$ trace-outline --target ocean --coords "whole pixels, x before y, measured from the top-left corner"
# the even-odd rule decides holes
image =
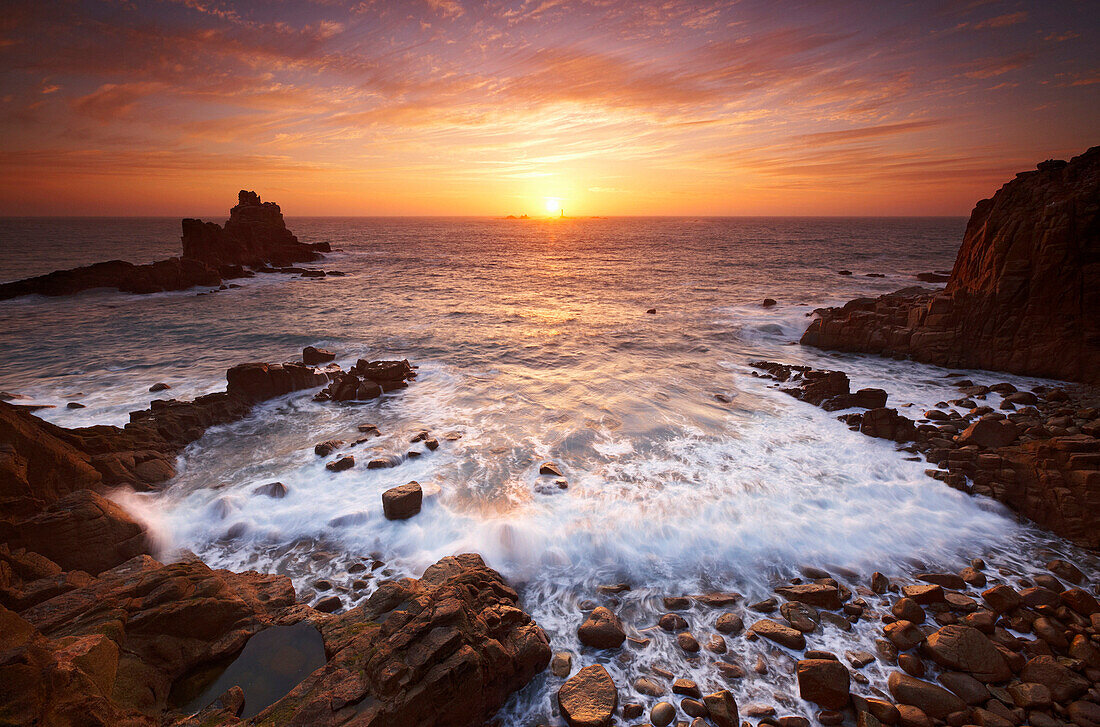
[[[410,388],[358,406],[315,403],[305,391],[262,404],[244,421],[211,429],[181,455],[179,474],[161,493],[115,495],[152,525],[168,556],[185,547],[213,566],[286,573],[307,601],[338,592],[349,608],[370,594],[380,579],[414,575],[445,555],[477,551],[512,583],[557,650],[573,651],[575,667],[600,661],[623,687],[657,664],[698,681],[704,692],[719,688],[710,652],[687,661],[669,638],[618,655],[581,650],[575,631],[591,601],[611,605],[639,633],[654,624],[664,596],[736,589],[750,601],[766,597],[777,580],[814,565],[863,585],[874,569],[896,577],[922,569],[958,569],[977,556],[1021,579],[1054,554],[1089,560],[1068,544],[1016,519],[996,502],[964,495],[925,475],[928,464],[886,442],[850,432],[837,416],[796,400],[753,376],[748,362],[764,359],[844,370],[858,387],[880,386],[907,417],[958,396],[944,369],[910,362],[805,349],[797,344],[814,308],[916,285],[915,273],[950,269],[966,223],[962,218],[652,218],[521,220],[459,218],[288,218],[288,226],[305,242],[329,241],[336,251],[316,266],[348,275],[311,280],[277,273],[238,281],[240,288],[199,296],[196,290],[140,296],[97,290],[69,298],[26,297],[0,303],[0,389],[52,406],[38,415],[59,425],[125,424],[128,413],[166,396],[187,398],[224,388],[225,369],[238,362],[295,360],[307,344],[332,349],[345,368],[359,358],[408,358],[420,371]],[[113,258],[142,263],[179,253],[179,219],[7,219],[0,219],[0,279],[8,280]],[[767,704],[804,713],[785,654],[739,638],[722,659],[772,663],[768,677],[753,674],[731,686],[740,704]],[[528,725],[549,719],[558,682],[544,674],[512,699],[500,718],[506,724]],[[360,466],[341,474],[328,472],[312,447],[327,439],[355,440],[359,424],[376,424],[382,435],[353,449]],[[409,521],[389,522],[381,515],[380,492],[413,479],[425,486],[425,509]],[[873,650],[879,626],[864,620],[848,635],[829,627],[813,640],[820,648]],[[366,470],[366,458],[420,451],[393,469]],[[1008,381],[1026,389],[1043,381],[967,370],[976,383]],[[559,464],[568,487],[550,486],[537,469],[546,460]],[[275,480],[288,485],[282,500],[252,496],[251,488]],[[695,628],[708,634],[718,613],[700,609],[690,612]],[[868,666],[865,691],[885,684],[885,665]],[[422,430],[441,440],[436,452],[410,441]],[[598,585],[629,583],[630,591],[609,596]],[[354,562],[369,562],[367,575],[347,571]],[[170,384],[168,392],[149,393],[156,381]]]

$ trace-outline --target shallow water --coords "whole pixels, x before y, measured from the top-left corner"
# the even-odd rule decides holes
[[[585,599],[610,602],[634,631],[652,627],[662,596],[728,589],[763,598],[775,581],[807,565],[868,575],[873,569],[901,576],[921,566],[957,569],[976,554],[1022,575],[1045,549],[1081,557],[1064,543],[1017,522],[995,503],[965,496],[924,475],[925,463],[909,461],[892,444],[850,432],[832,414],[795,400],[751,375],[747,362],[766,359],[844,369],[858,386],[882,386],[909,415],[957,395],[942,368],[804,349],[796,344],[814,307],[914,285],[913,273],[950,267],[965,223],[960,219],[659,219],[540,221],[462,219],[299,219],[288,224],[305,241],[329,241],[337,251],[322,263],[349,276],[314,280],[274,274],[241,281],[242,289],[202,296],[187,292],[138,297],[100,291],[61,300],[27,298],[0,303],[5,356],[0,388],[60,406],[40,413],[58,424],[125,423],[129,411],[148,406],[150,384],[164,380],[178,399],[223,388],[225,368],[243,360],[290,360],[309,344],[336,349],[345,365],[359,358],[408,358],[421,369],[411,388],[356,407],[314,403],[308,391],[263,404],[245,421],[211,430],[181,456],[179,476],[160,494],[119,498],[152,522],[167,548],[190,548],[213,565],[287,573],[307,598],[321,576],[332,581],[349,606],[367,596],[380,578],[414,574],[444,555],[474,550],[508,577],[558,649],[579,652],[574,665],[606,661],[621,686],[661,662],[716,689],[711,655],[686,663],[663,633],[629,660],[580,650],[575,635]],[[92,223],[1,220],[0,279],[113,257],[145,261],[176,251],[174,220],[112,221],[110,237]],[[769,679],[745,679],[735,687],[740,701],[772,703],[791,671],[764,647],[733,639],[749,667],[759,652],[775,662]],[[341,474],[328,473],[312,445],[326,439],[356,440],[361,423],[375,424],[383,434],[352,449],[361,466]],[[410,521],[391,523],[381,516],[380,492],[413,479],[426,487],[425,509]],[[508,706],[507,723],[531,724],[550,715],[557,681],[544,675]],[[420,452],[394,469],[368,470],[361,464],[372,455]],[[967,371],[976,382],[1034,386],[1037,380]],[[290,488],[285,500],[251,495],[252,488],[278,479]],[[560,464],[569,486],[563,490],[537,471],[544,460]],[[689,620],[705,635],[720,612],[696,608]],[[598,594],[597,585],[623,582],[633,589],[617,598]],[[423,429],[441,440],[437,452],[409,442]],[[873,623],[844,638],[873,645]],[[813,644],[852,649],[826,630]],[[348,565],[361,559],[378,570],[348,574]],[[224,539],[233,526],[246,529],[241,539]],[[764,296],[780,301],[774,309],[760,307]],[[86,409],[64,409],[67,400],[80,400]]]

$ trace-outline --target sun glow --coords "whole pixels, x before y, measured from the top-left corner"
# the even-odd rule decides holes
[[[545,205],[546,211],[552,214],[558,213],[563,208],[562,204],[564,199],[555,197],[547,197],[545,200]]]

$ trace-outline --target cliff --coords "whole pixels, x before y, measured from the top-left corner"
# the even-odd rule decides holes
[[[978,368],[1100,384],[1100,147],[1095,147],[1069,161],[1046,161],[1004,185],[992,198],[978,202],[971,216],[951,274],[943,292],[914,288],[873,299],[857,299],[839,308],[822,309],[802,338],[802,344],[828,349],[906,357],[947,367]]]

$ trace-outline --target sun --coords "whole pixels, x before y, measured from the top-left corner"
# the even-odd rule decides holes
[[[562,207],[563,200],[561,198],[553,197],[547,197],[545,200],[545,207],[548,213],[557,213]]]

